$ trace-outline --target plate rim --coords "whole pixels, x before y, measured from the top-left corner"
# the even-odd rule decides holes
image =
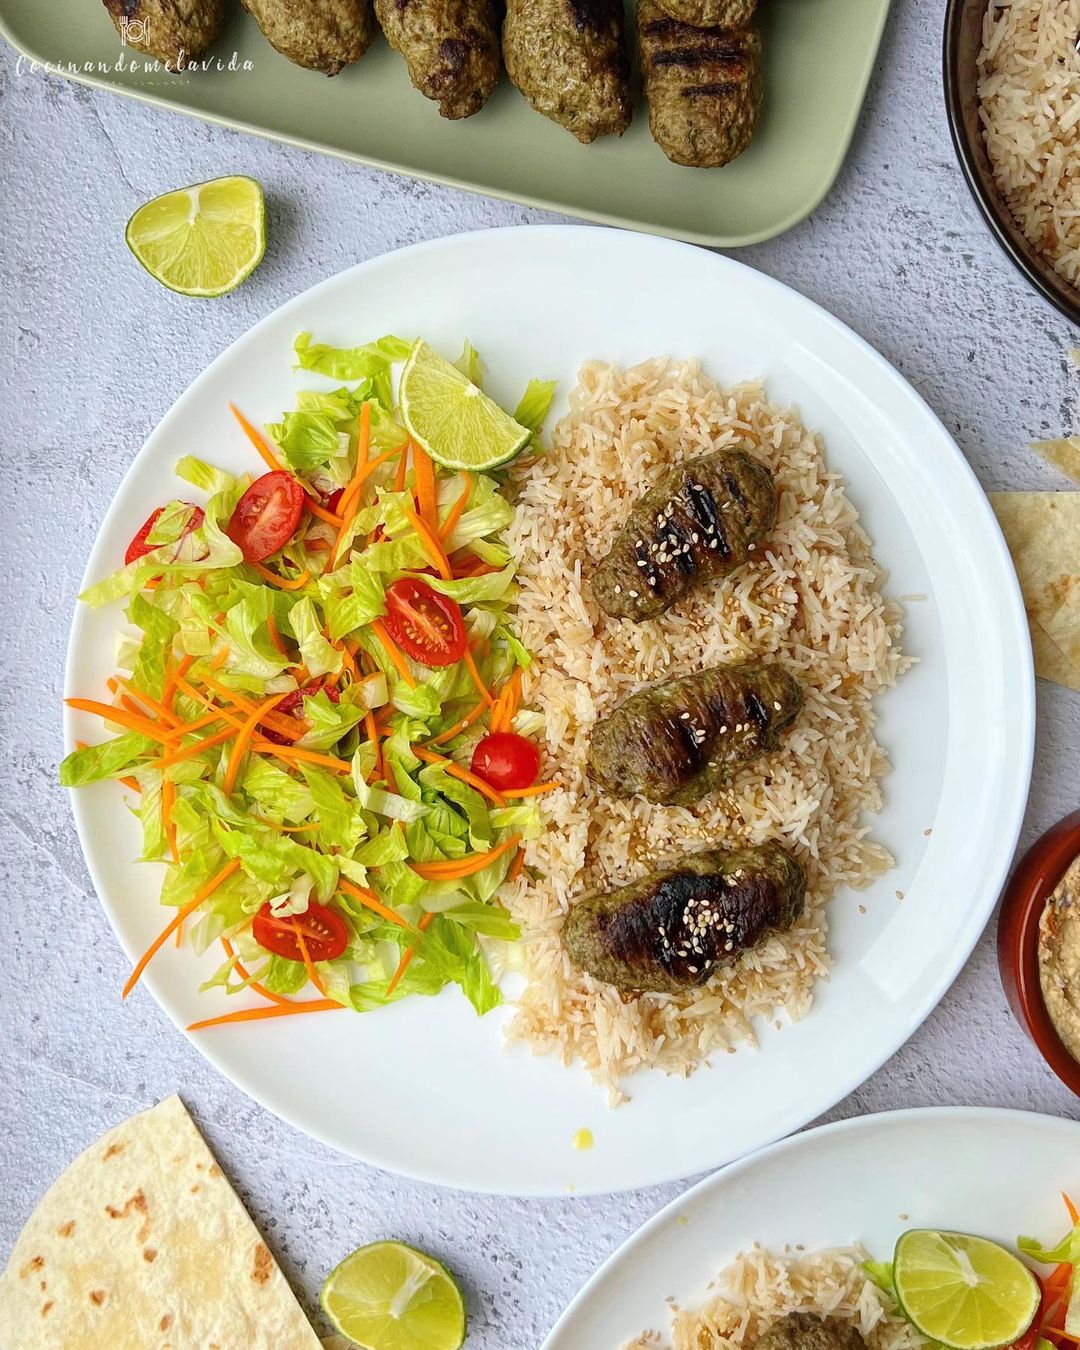
[[[233,353],[279,320],[282,311],[317,300],[320,294],[385,263],[388,258],[432,252],[522,232],[587,237],[594,246],[609,235],[657,250],[700,253],[703,266],[750,274],[767,290],[793,297],[847,341],[851,341],[935,423],[975,491],[972,501],[986,520],[1011,582],[1008,596],[1001,596],[1020,636],[1022,702],[1013,712],[1022,759],[1012,785],[1009,815],[1014,818],[1013,828],[998,835],[997,881],[970,915],[971,942],[960,942],[898,1040],[886,1042],[867,1070],[860,1067],[838,1079],[826,1105],[815,1101],[807,1111],[797,1105],[779,1117],[780,1124],[764,1133],[759,1149],[801,1130],[814,1118],[844,1100],[911,1039],[949,991],[987,927],[1011,865],[1025,817],[1035,745],[1035,700],[1033,660],[1020,588],[1003,535],[986,494],[958,444],[915,387],[861,335],[799,291],[743,262],[675,240],[577,224],[547,224],[468,231],[427,240],[375,256],[332,275],[280,303],[249,327],[196,374],[159,419],[127,467],[112,501],[121,499],[125,483],[160,428],[199,383],[232,357]],[[169,1020],[234,1087],[280,1119],[342,1155],[417,1181],[474,1192],[523,1196],[559,1196],[565,1191],[548,1183],[518,1183],[511,1191],[490,1184],[474,1174],[466,1181],[345,1147],[323,1129],[300,1123],[247,1084],[241,1085],[226,1067],[211,1037],[192,1035],[155,991],[153,979],[144,981],[153,1000]],[[68,789],[80,848],[98,899],[122,951],[132,960],[134,955],[104,897],[102,875],[90,859],[84,839],[84,805],[77,789]],[[683,1180],[687,1174],[676,1165],[662,1176],[619,1185],[578,1183],[574,1194],[612,1194]],[[73,673],[85,611],[76,598],[64,665],[64,698],[77,692]],[[65,705],[62,712],[65,753],[74,745],[76,714]],[[104,532],[104,518],[82,574],[80,591],[92,583],[91,565]]]
[[[687,1204],[725,1186],[729,1179],[783,1154],[814,1148],[820,1138],[883,1129],[917,1120],[930,1124],[961,1119],[1020,1123],[1040,1122],[1037,1130],[1049,1123],[1075,1133],[1080,1144],[1080,1121],[1044,1112],[988,1106],[952,1105],[948,1106],[907,1107],[850,1116],[791,1134],[727,1164],[680,1193],[647,1219],[601,1262],[563,1310],[538,1350],[560,1350],[557,1338],[563,1334],[572,1318],[585,1306],[595,1287],[635,1249],[672,1221]]]
[[[204,111],[160,93],[125,85],[93,73],[56,69],[51,58],[40,55],[17,38],[8,17],[0,11],[0,35],[15,51],[42,68],[48,78],[58,78],[233,131],[411,179],[501,201],[565,215],[597,225],[715,248],[742,248],[782,236],[811,216],[829,195],[850,152],[876,66],[893,0],[883,0],[850,114],[818,189],[806,202],[772,225],[741,233],[717,233],[706,230],[677,230],[632,216],[581,207],[572,203],[480,184],[455,175],[410,168],[395,160],[349,151],[303,136],[277,132],[242,118]]]

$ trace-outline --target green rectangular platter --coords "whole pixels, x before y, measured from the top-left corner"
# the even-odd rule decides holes
[[[504,78],[488,105],[472,119],[449,123],[411,86],[401,59],[380,38],[361,61],[332,79],[291,65],[266,43],[253,20],[239,9],[211,54],[226,63],[234,52],[254,69],[199,71],[177,75],[116,70],[121,44],[100,0],[0,0],[0,33],[29,60],[80,81],[227,126],[399,173],[592,220],[720,247],[747,245],[781,234],[807,216],[829,191],[848,149],[880,43],[890,0],[761,0],[759,15],[765,58],[766,103],[757,137],[749,150],[723,170],[700,170],[672,165],[649,137],[645,104],[637,97],[633,125],[625,136],[581,146],[566,131],[533,112]]]

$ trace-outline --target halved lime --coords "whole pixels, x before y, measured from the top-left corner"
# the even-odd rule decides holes
[[[237,288],[253,271],[264,257],[266,239],[264,194],[261,185],[250,177],[236,176],[217,179],[161,195],[139,208],[128,222],[125,238],[131,251],[146,270],[166,287],[192,297],[216,297]]]
[[[416,341],[402,373],[399,391],[401,413],[411,437],[439,464],[449,469],[481,471],[497,467],[515,457],[529,442],[532,432],[519,424],[451,363],[447,361],[422,340]]]
[[[380,1241],[361,1248],[344,1259],[329,1275],[320,1294],[322,1306],[336,1329],[364,1350],[459,1350],[465,1339],[466,1313],[461,1291],[445,1266],[424,1253],[397,1241]]]
[[[926,1336],[956,1350],[985,1350],[1013,1344],[1029,1329],[1040,1304],[1040,1291],[1034,1276],[1014,1254],[987,1239],[963,1233],[913,1229],[899,1237],[894,1254],[894,1281],[898,1300],[909,1321]]]

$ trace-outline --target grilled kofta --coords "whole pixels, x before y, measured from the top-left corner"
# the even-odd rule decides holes
[[[753,26],[695,28],[665,13],[654,0],[638,0],[638,14],[644,90],[648,104],[651,135],[670,160],[683,166],[722,167],[741,154],[754,138],[762,100],[761,41]]]
[[[563,928],[563,943],[572,961],[582,970],[624,991],[680,992],[703,984],[718,965],[729,962],[756,945],[771,931],[788,929],[803,910],[806,878],[801,864],[779,844],[771,843],[735,851],[713,850],[699,853],[614,891],[586,896],[572,907]]]
[[[746,563],[775,520],[777,495],[771,471],[741,449],[723,449],[666,471],[656,485],[640,499],[610,550],[590,579],[595,600],[611,616],[639,621],[656,617],[681,598],[699,580],[724,575]]]
[[[729,30],[747,27],[754,15],[758,0],[656,0],[660,8],[669,16],[695,28],[720,28]]]
[[[811,1313],[792,1313],[767,1327],[754,1343],[753,1350],[866,1350],[867,1342],[856,1326],[831,1318],[821,1318]]]
[[[200,59],[220,34],[225,20],[226,0],[104,0],[105,7],[125,44],[133,49],[150,56],[174,72],[184,69],[188,61]]]
[[[626,47],[623,0],[508,0],[503,30],[503,54],[508,76],[534,109],[568,129],[581,143],[589,143],[600,136],[613,133],[621,135],[631,123],[632,109],[629,88],[629,64]]]
[[[594,727],[588,754],[588,773],[600,787],[619,798],[640,794],[653,802],[669,805],[691,805],[729,780],[735,769],[776,748],[782,732],[793,722],[802,704],[802,690],[794,677],[782,664],[746,664],[714,667],[638,691]]]
[[[438,103],[441,116],[450,119],[466,118],[481,110],[496,86],[501,68],[498,12],[495,0],[375,0],[376,14],[389,44],[404,57],[412,83],[426,97]]]
[[[345,66],[359,60],[364,54],[377,32],[371,0],[242,0],[243,5],[255,19],[265,37],[275,49],[295,64],[333,76]]]

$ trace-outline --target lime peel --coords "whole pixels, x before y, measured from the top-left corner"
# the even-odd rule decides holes
[[[328,1276],[320,1295],[321,1305],[337,1331],[364,1350],[460,1350],[465,1338],[466,1314],[461,1290],[446,1267],[425,1253],[398,1241],[381,1241],[359,1248],[344,1259]]]
[[[250,177],[231,175],[167,193],[144,204],[130,217],[124,237],[133,255],[154,278],[173,291],[190,297],[209,298],[229,293],[247,279],[263,259],[266,243],[266,209],[262,185]]]
[[[507,463],[530,443],[532,431],[518,423],[454,365],[444,359],[423,340],[416,341],[400,377],[399,396],[401,415],[412,439],[438,464],[450,470],[486,471]]]
[[[963,1233],[918,1229],[902,1234],[897,1243],[894,1258],[893,1277],[897,1299],[905,1316],[923,1335],[953,1350],[991,1350],[1012,1344],[1028,1331],[1038,1311],[1041,1294],[1034,1276],[1014,1254],[987,1239]]]

